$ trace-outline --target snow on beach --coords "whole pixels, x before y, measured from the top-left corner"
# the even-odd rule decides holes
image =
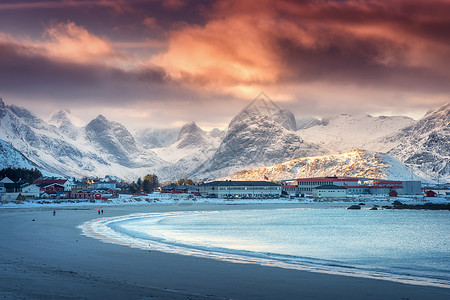
[[[235,199],[211,198],[194,196],[187,194],[152,193],[150,194],[134,195],[122,194],[117,198],[112,198],[108,200],[72,199],[37,199],[21,201],[7,201],[0,202],[0,208],[17,208],[38,207],[61,206],[106,206],[129,205],[141,205],[145,204],[152,205],[181,205],[185,206],[189,205],[202,204],[232,205],[237,204],[241,205],[250,204],[270,204],[323,203],[345,204],[350,203],[364,203],[368,205],[377,204],[389,205],[389,203],[396,200],[410,204],[421,204],[429,202],[436,203],[446,203],[450,202],[450,197],[447,195],[440,195],[436,197],[426,197],[422,195],[400,195],[397,197],[391,197],[384,195],[350,195],[345,198],[315,198],[307,196],[303,197],[264,199]]]

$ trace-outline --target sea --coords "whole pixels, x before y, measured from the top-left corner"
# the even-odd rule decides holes
[[[84,234],[109,242],[144,249],[151,249],[186,255],[191,255],[241,263],[254,263],[269,266],[351,276],[381,279],[414,284],[450,287],[450,211],[409,210],[368,210],[349,210],[344,207],[323,208],[254,209],[238,210],[198,211],[138,214],[112,218],[98,219],[82,226]]]

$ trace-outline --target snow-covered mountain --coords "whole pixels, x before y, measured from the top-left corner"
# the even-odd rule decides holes
[[[13,105],[5,105],[0,97],[0,140],[4,141],[0,159],[4,166],[12,166],[23,162],[15,151],[20,152],[30,163],[55,174],[74,177],[110,175],[132,180],[150,173],[158,174],[161,180],[171,180],[186,177],[198,179],[217,179],[245,169],[272,166],[296,159],[305,160],[299,176],[315,176],[334,175],[337,167],[340,171],[346,166],[352,166],[361,173],[365,167],[370,174],[353,174],[350,167],[338,176],[380,176],[372,167],[377,159],[386,164],[390,157],[377,152],[388,153],[406,164],[421,176],[433,179],[450,180],[449,159],[449,103],[430,113],[418,121],[405,117],[372,117],[368,115],[340,115],[320,120],[312,118],[295,119],[289,111],[281,109],[263,94],[247,106],[234,117],[225,131],[217,130],[206,132],[193,122],[187,124],[180,129],[149,129],[141,131],[134,136],[122,125],[100,115],[86,125],[72,116],[69,110],[54,112],[47,123],[27,110]],[[333,156],[323,156],[348,151],[352,149],[365,149],[373,152],[358,152],[359,162],[346,164]],[[398,175],[402,172],[409,178],[410,173],[407,169],[398,167]],[[399,161],[393,161],[392,165],[397,166]],[[319,155],[323,158],[311,160]],[[254,179],[261,179],[260,173]],[[278,168],[288,168],[283,164]]]
[[[321,124],[321,122],[319,119],[312,117],[304,117],[296,120],[296,124],[297,130],[307,129],[311,127],[316,126]]]
[[[71,115],[69,108],[64,110],[60,110],[55,112],[51,114],[47,123],[55,126],[59,128],[62,132],[64,134],[73,139],[77,138],[79,134],[79,129],[85,125],[83,121]]]
[[[170,145],[176,142],[179,134],[180,128],[164,128],[160,129],[156,128],[146,128],[148,129],[139,130],[135,133],[135,137],[138,143],[140,143],[144,148],[148,149],[165,147]]]
[[[21,168],[34,169],[34,168],[41,169],[37,165],[25,157],[22,153],[17,150],[10,144],[0,139],[0,166],[3,168]]]
[[[119,123],[107,120],[103,115],[99,115],[99,116],[87,124],[84,129],[88,140],[96,147],[105,151],[109,154],[109,161],[120,163],[121,165],[133,167],[134,157],[138,154],[139,150],[134,138],[128,130],[124,126]]]
[[[353,150],[348,152],[337,154],[320,156],[299,158],[284,163],[262,168],[244,170],[222,179],[239,180],[263,180],[265,176],[274,181],[280,180],[293,179],[304,177],[320,177],[331,176],[354,177],[364,177],[378,179],[403,180],[420,180],[422,179],[413,174],[399,161],[388,154],[372,152],[360,150]]]
[[[17,168],[36,169],[40,170],[44,176],[56,176],[57,174],[49,172],[43,169],[27,158],[10,144],[0,139],[0,164],[1,168]]]
[[[381,140],[380,143],[391,144],[398,144],[387,153],[403,162],[409,167],[419,174],[438,180],[450,181],[450,102],[433,111],[430,111],[420,120],[411,126],[405,128],[396,133]]]
[[[295,131],[296,128],[295,119],[291,113],[285,110],[281,110],[271,101],[267,98],[257,98],[239,113],[230,123],[226,134],[217,150],[212,157],[207,160],[192,173],[190,176],[201,179],[211,179],[224,176],[242,169],[253,167],[259,167],[282,162],[293,158],[314,155],[323,154],[328,151],[319,146],[314,144],[305,142]]]
[[[380,151],[379,144],[372,142],[394,133],[401,129],[416,123],[412,118],[401,116],[385,116],[375,117],[365,114],[357,115],[341,114],[332,117],[324,118],[320,121],[316,119],[311,119],[305,123],[301,123],[302,128],[297,131],[306,141],[317,143],[336,152],[343,152],[358,148],[374,151]]]
[[[217,132],[207,133],[197,126],[195,122],[191,122],[186,124],[180,129],[177,141],[174,143],[166,147],[156,148],[152,150],[161,158],[170,163],[171,164],[164,167],[159,171],[165,174],[167,178],[172,179],[187,178],[193,170],[214,154],[218,147],[220,142],[220,133],[218,136]]]
[[[0,98],[0,139],[10,144],[32,162],[41,168],[53,173],[72,177],[118,175],[124,178],[136,178],[149,171],[155,165],[163,165],[164,161],[160,159],[152,152],[141,153],[133,143],[133,138],[128,135],[128,131],[118,123],[108,121],[103,117],[98,118],[83,128],[78,128],[62,119],[60,126],[50,125],[27,110],[13,105],[7,106]],[[69,132],[63,129],[72,126]],[[130,165],[137,166],[130,169]],[[72,134],[75,129],[77,134]]]

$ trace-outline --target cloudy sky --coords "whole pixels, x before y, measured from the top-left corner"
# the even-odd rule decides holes
[[[0,4],[0,94],[5,103],[23,106],[44,119],[53,111],[69,108],[73,115],[87,121],[101,114],[130,128],[156,127],[161,128],[179,126],[188,121],[196,121],[202,128],[225,127],[234,115],[263,91],[281,107],[289,109],[299,118],[310,116],[322,117],[338,113],[368,113],[374,115],[408,115],[418,119],[427,111],[450,101],[450,0],[366,1],[220,0],[216,1],[162,0],[80,0],[42,1],[2,0]]]

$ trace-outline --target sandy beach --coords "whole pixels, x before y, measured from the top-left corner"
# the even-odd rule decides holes
[[[17,208],[13,209],[4,208],[0,210],[0,298],[13,299],[76,299],[80,298],[95,299],[277,299],[450,299],[450,289],[427,286],[417,286],[388,281],[317,273],[248,264],[232,263],[209,259],[142,250],[119,245],[109,244],[82,235],[78,226],[85,222],[99,217],[96,209],[104,209],[104,218],[135,213],[193,210],[251,209],[260,208],[283,207],[283,204],[226,205],[200,204],[195,206],[154,205],[97,207],[56,207],[56,216],[52,214],[54,207]]]

